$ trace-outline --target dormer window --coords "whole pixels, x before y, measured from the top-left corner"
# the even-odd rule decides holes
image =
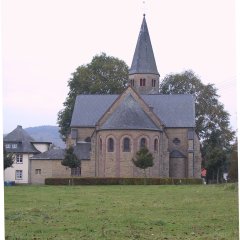
[[[17,144],[12,144],[12,148],[15,149],[17,148]]]
[[[142,79],[141,77],[140,82],[140,86],[145,86],[146,82],[146,79]]]
[[[18,145],[17,143],[14,143],[10,144],[5,144],[5,148],[8,149],[13,148],[11,149],[15,149],[19,146]]]

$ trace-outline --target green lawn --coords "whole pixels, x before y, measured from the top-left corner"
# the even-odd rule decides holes
[[[118,239],[149,239],[153,240],[166,239],[202,239],[223,239],[230,240],[238,239],[238,194],[235,185],[188,185],[162,186],[23,186],[5,187],[5,229],[6,239],[44,239],[66,239],[70,240],[77,239],[107,239],[111,240]]]

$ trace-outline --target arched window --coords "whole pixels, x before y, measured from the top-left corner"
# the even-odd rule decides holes
[[[157,152],[158,152],[158,139],[155,139],[154,142],[154,151]]]
[[[145,148],[146,146],[146,138],[141,138],[140,143],[140,148]]]
[[[152,79],[152,87],[155,87],[156,85],[156,80],[154,79]]]
[[[99,147],[101,153],[102,151],[102,139],[100,137],[99,142]]]
[[[109,138],[108,141],[108,152],[113,152],[114,150],[114,142],[113,138]]]
[[[131,86],[134,87],[134,79],[131,79],[130,82]]]
[[[123,140],[123,152],[130,152],[131,151],[130,148],[130,139],[127,137],[126,136]]]
[[[146,79],[140,79],[140,86],[145,86],[146,83]]]

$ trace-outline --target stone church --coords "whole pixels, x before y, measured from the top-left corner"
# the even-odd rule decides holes
[[[129,71],[129,85],[121,95],[79,95],[76,99],[71,122],[71,133],[68,140],[68,145],[74,145],[77,156],[81,159],[81,176],[86,177],[90,176],[103,177],[138,177],[143,176],[142,170],[137,168],[133,165],[132,160],[138,150],[142,147],[147,147],[154,157],[154,163],[153,167],[147,169],[148,177],[197,178],[201,178],[201,162],[200,143],[195,131],[195,100],[193,95],[184,94],[172,95],[163,95],[159,94],[159,81],[160,75],[157,68],[145,17],[144,15],[133,58],[131,67]]]

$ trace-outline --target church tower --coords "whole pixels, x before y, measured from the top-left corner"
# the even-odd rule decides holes
[[[142,23],[135,50],[133,58],[131,67],[129,71],[129,81],[131,85],[138,93],[143,94],[155,94],[159,92],[159,79],[160,75],[157,69],[153,51],[149,34],[145,17],[144,13]]]

